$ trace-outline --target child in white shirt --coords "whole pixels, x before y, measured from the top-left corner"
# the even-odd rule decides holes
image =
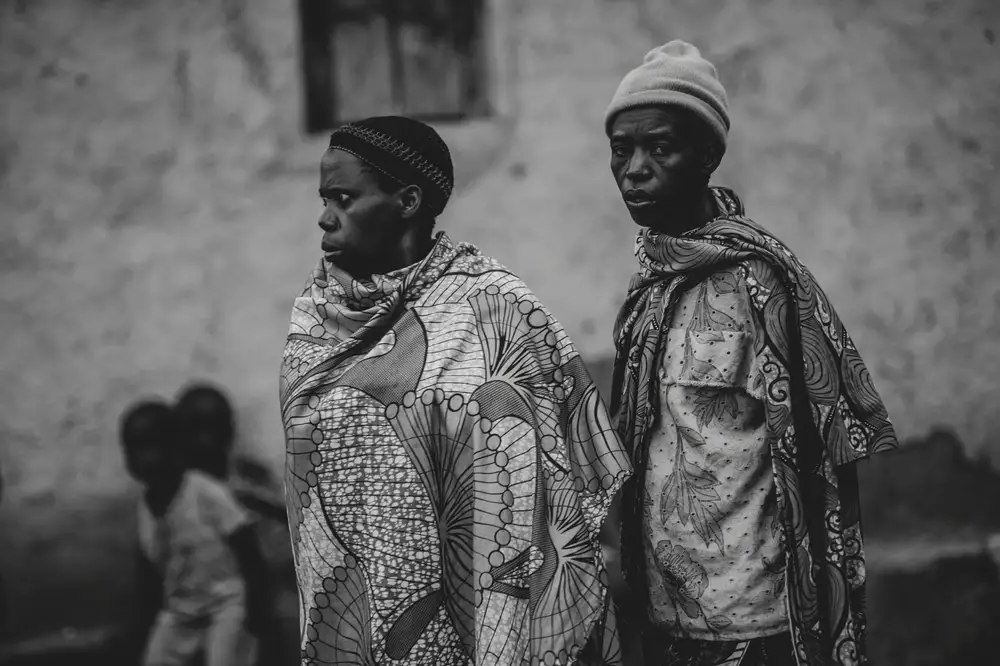
[[[146,488],[138,510],[142,606],[147,612],[137,612],[134,618],[140,625],[156,612],[144,651],[143,666],[187,666],[202,652],[205,666],[250,666],[254,658],[257,636],[267,621],[269,600],[266,590],[266,571],[247,516],[225,484],[200,471],[185,470],[177,439],[178,431],[176,415],[169,406],[157,400],[138,404],[127,412],[122,421],[122,439],[127,469]]]

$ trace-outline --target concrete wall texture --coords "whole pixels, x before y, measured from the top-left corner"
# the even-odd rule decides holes
[[[171,396],[188,380],[207,377],[228,387],[240,413],[241,448],[278,469],[283,456],[275,381],[290,303],[316,257],[315,167],[325,140],[299,136],[301,99],[295,3],[261,0],[154,2],[33,0],[0,3],[0,295],[0,467],[5,489],[0,511],[0,565],[9,617],[7,637],[23,637],[66,625],[100,624],[121,616],[135,489],[124,474],[116,442],[117,416],[129,402],[147,393]],[[600,117],[621,76],[651,47],[675,37],[694,42],[716,63],[731,98],[733,132],[718,180],[742,193],[752,216],[788,241],[824,285],[858,343],[902,436],[919,435],[938,423],[953,427],[970,453],[984,452],[998,462],[1000,335],[1000,264],[996,263],[1000,97],[1000,5],[990,0],[925,1],[653,0],[495,1],[500,80],[515,70],[500,120],[443,130],[455,147],[461,190],[440,224],[453,236],[475,242],[523,275],[595,363],[611,356],[610,326],[630,274],[632,227],[611,180]]]

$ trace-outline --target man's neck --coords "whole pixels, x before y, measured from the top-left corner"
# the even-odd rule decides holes
[[[680,205],[674,207],[664,218],[662,223],[651,228],[654,232],[675,236],[679,236],[692,230],[703,226],[720,215],[720,211],[713,195],[709,187],[705,186],[699,195]]]

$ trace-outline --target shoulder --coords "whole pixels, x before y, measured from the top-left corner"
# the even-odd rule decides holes
[[[489,322],[494,326],[510,326],[514,330],[519,330],[524,334],[543,329],[552,334],[548,339],[555,345],[565,343],[565,331],[550,311],[524,281],[497,260],[487,256],[479,256],[475,262],[458,261],[453,264],[448,277],[455,282],[447,288],[452,301],[462,301],[471,311],[472,315],[478,323]]]
[[[482,253],[473,245],[466,243],[461,243],[457,246],[459,251],[449,268],[449,273],[485,274],[492,272],[503,272],[513,275],[500,261]]]
[[[470,255],[465,253],[454,260],[443,278],[453,283],[453,289],[456,295],[461,294],[467,297],[474,297],[481,294],[486,294],[499,297],[497,305],[503,302],[512,303],[522,300],[538,301],[524,281],[495,258],[480,254]]]
[[[760,291],[767,295],[779,290],[787,289],[791,284],[805,282],[815,283],[814,278],[790,247],[770,230],[744,214],[718,220],[710,226],[709,234],[727,238],[737,243],[742,253],[750,255],[740,262],[745,274],[749,291],[754,296]]]
[[[234,501],[234,495],[232,491],[226,483],[200,470],[190,470],[185,473],[185,483],[190,491],[197,497],[217,501]]]

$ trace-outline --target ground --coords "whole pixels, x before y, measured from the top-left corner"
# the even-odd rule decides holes
[[[129,401],[146,394],[173,395],[186,380],[205,376],[230,388],[239,411],[242,450],[279,469],[283,452],[276,397],[277,370],[290,302],[316,258],[318,204],[314,168],[325,139],[298,137],[295,26],[287,4],[257,0],[171,3],[95,1],[73,4],[0,1],[0,269],[4,284],[0,349],[0,469],[5,485],[0,524],[6,548],[0,558],[11,617],[7,635],[18,638],[115,618],[129,580],[120,573],[130,545],[132,487],[123,474],[115,441],[118,414]],[[731,97],[733,132],[719,182],[737,188],[753,216],[787,241],[816,273],[851,330],[902,434],[914,437],[941,423],[955,429],[969,454],[1000,455],[997,427],[1000,307],[996,250],[999,71],[996,67],[1000,6],[990,0],[847,2],[680,0],[521,0],[501,5],[514,84],[511,107],[500,117],[442,130],[455,149],[460,189],[439,225],[455,238],[475,242],[520,274],[557,316],[606,383],[613,318],[632,270],[631,227],[610,177],[600,120],[620,77],[652,46],[678,36],[695,43],[716,63]],[[898,507],[922,478],[917,470],[893,497]],[[965,488],[951,485],[936,504],[954,504]],[[262,44],[264,72],[253,45]]]

